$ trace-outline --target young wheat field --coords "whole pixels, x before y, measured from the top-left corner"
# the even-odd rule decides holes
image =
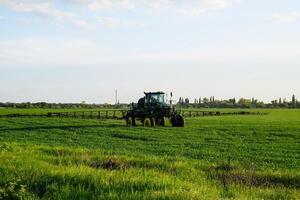
[[[145,128],[140,125],[136,127],[127,127],[124,121],[118,120],[108,120],[64,118],[30,117],[0,118],[0,199],[209,199],[213,200],[218,199],[300,199],[300,110],[261,110],[269,115],[233,116],[218,116],[185,118],[186,128],[172,128],[169,123],[164,127]],[[15,113],[15,110],[1,109],[0,114]]]

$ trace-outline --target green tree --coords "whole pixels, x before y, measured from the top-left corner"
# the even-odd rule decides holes
[[[294,107],[295,109],[296,105],[296,98],[294,94],[292,97],[292,107]]]
[[[240,98],[238,102],[239,105],[243,108],[250,108],[251,104],[251,100],[250,99]]]
[[[205,104],[209,103],[209,99],[206,97],[203,98],[203,103]]]
[[[184,102],[187,106],[189,103],[189,99],[187,98],[186,97]]]
[[[27,102],[26,104],[26,108],[31,108],[32,106],[30,102]]]

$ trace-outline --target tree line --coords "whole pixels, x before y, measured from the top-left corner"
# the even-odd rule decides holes
[[[267,103],[266,103],[255,98],[248,99],[244,98],[241,98],[237,100],[236,98],[232,98],[227,100],[219,100],[214,97],[214,96],[194,99],[195,100],[191,102],[189,98],[186,98],[180,97],[177,103],[177,106],[183,108],[300,108],[300,101],[297,100],[295,95],[292,95],[292,99],[289,101],[284,98],[280,98]]]
[[[36,108],[55,109],[98,109],[96,108],[103,109],[110,109],[121,108],[128,105],[125,104],[120,104],[116,105],[108,104],[89,104],[84,102],[80,103],[55,103],[39,102],[33,103],[29,102],[19,103],[10,103],[12,102],[2,103],[0,101],[0,107],[7,108],[20,108],[25,109]]]
[[[190,101],[190,99],[186,98],[180,97],[176,105],[177,107],[182,108],[300,108],[300,101],[297,100],[295,95],[292,95],[292,99],[289,101],[284,98],[280,98],[272,101],[268,103],[266,103],[255,98],[250,99],[242,98],[239,99],[233,98],[226,100],[221,100],[217,99],[213,96],[194,99],[194,101]],[[26,109],[35,108],[58,109],[119,109],[128,108],[129,104],[106,104],[108,103],[102,104],[88,104],[84,102],[78,103],[53,103],[41,102],[33,103],[29,102],[19,103],[10,103],[12,102],[2,103],[0,101],[0,107],[9,108],[28,108]]]

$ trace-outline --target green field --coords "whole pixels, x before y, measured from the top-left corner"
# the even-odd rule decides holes
[[[145,128],[141,126],[135,127],[126,127],[124,121],[112,120],[80,119],[64,118],[0,118],[0,199],[275,199],[300,199],[300,110],[262,110],[269,115],[237,116],[223,116],[191,118],[186,118],[186,128],[172,128],[168,123],[166,127]],[[15,113],[24,111],[9,109],[0,109],[0,114]],[[29,110],[29,112],[46,112],[43,110]]]

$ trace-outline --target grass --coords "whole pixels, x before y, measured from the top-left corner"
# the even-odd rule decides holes
[[[270,115],[256,116],[224,116],[218,117],[186,118],[186,128],[172,128],[168,123],[166,127],[145,128],[141,126],[135,127],[126,127],[124,122],[115,120],[40,118],[0,118],[0,199],[275,199],[300,199],[300,110],[263,110]]]

